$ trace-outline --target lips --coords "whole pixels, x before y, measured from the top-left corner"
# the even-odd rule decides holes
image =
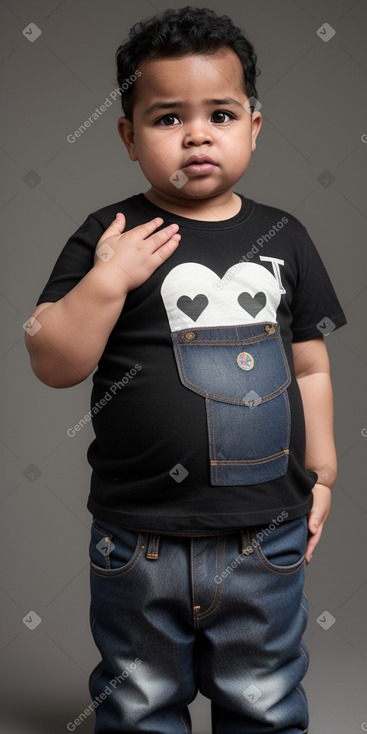
[[[212,159],[208,156],[191,156],[186,162],[182,169],[187,173],[194,175],[204,175],[210,173],[217,167],[217,163]]]
[[[191,156],[186,162],[183,167],[186,167],[192,164],[196,164],[201,165],[207,163],[215,165],[217,165],[215,161],[208,156]]]

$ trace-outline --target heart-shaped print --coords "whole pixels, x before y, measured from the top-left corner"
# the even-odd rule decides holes
[[[185,315],[189,316],[192,320],[196,322],[199,317],[204,310],[207,306],[209,302],[207,297],[203,294],[199,294],[192,298],[185,295],[180,297],[177,301],[177,306]]]
[[[276,322],[277,310],[281,296],[278,281],[267,268],[260,264],[243,262],[237,263],[226,271],[222,278],[209,268],[198,263],[187,262],[175,266],[165,277],[160,290],[169,322],[172,331],[193,327],[210,326],[240,325],[257,322]]]
[[[253,297],[247,292],[242,292],[237,299],[240,306],[248,313],[255,318],[260,311],[265,307],[266,303],[266,295],[264,292],[260,292],[256,293]]]

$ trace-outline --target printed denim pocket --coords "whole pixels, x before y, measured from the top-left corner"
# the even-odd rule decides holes
[[[290,372],[277,323],[262,322],[253,325],[206,327],[172,332],[173,346],[180,379],[184,386],[204,397],[206,402],[211,484],[224,486],[255,484],[273,480],[286,474],[288,464],[290,429],[290,413],[287,389],[291,380]]]

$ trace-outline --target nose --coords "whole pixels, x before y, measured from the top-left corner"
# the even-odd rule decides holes
[[[203,121],[198,121],[198,122],[190,124],[184,136],[184,146],[199,146],[205,144],[211,145],[213,142],[213,137],[208,129],[208,123]]]

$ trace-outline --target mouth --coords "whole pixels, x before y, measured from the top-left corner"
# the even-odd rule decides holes
[[[207,156],[193,156],[188,159],[184,165],[182,170],[192,173],[197,174],[203,174],[210,173],[218,164],[214,160]]]

